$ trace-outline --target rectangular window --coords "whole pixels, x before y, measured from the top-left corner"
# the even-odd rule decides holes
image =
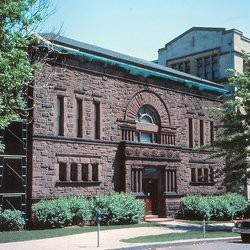
[[[73,181],[77,181],[78,179],[78,168],[77,163],[71,163],[70,170],[70,180]]]
[[[59,163],[59,181],[66,181],[67,179],[67,167],[66,163]]]
[[[208,80],[218,79],[219,70],[218,67],[218,55],[216,54],[202,58],[198,58],[197,61],[197,76],[201,78],[210,79]]]
[[[194,182],[192,183],[197,182],[196,177],[197,176],[196,173],[196,168],[191,168],[191,182]]]
[[[189,118],[188,121],[189,136],[189,147],[192,148],[193,148],[193,119],[191,118]]]
[[[82,100],[78,99],[77,100],[77,109],[76,111],[77,119],[76,123],[77,127],[77,137],[82,137],[83,135],[83,114],[82,116],[83,108],[83,104]]]
[[[96,139],[100,139],[100,103],[98,102],[94,102],[94,138]]]
[[[93,164],[92,167],[92,181],[98,181],[99,179],[98,168],[98,164]]]
[[[82,164],[82,181],[88,181],[88,164]]]
[[[211,166],[209,169],[210,171],[209,176],[210,174],[210,182],[214,182],[214,170]]]
[[[212,79],[218,79],[219,75],[219,71],[218,60],[218,55],[212,55]]]
[[[190,73],[190,61],[186,61],[185,64],[185,73]]]
[[[203,167],[201,168],[197,167],[193,167],[195,168],[191,168],[191,184],[201,184],[199,185],[206,184],[213,184],[214,182],[214,169],[211,167]]]
[[[200,144],[201,146],[204,145],[204,121],[202,120],[200,120]]]
[[[139,193],[142,192],[142,169],[132,169],[131,172],[131,191],[135,193]]]
[[[63,136],[64,134],[64,98],[62,96],[58,96],[57,99],[57,133],[59,136]]]
[[[214,141],[214,122],[212,121],[210,121],[210,143],[212,144]]]
[[[198,182],[203,182],[203,174],[202,171],[203,173],[202,169],[203,170],[202,168],[198,168]]]
[[[166,192],[177,192],[177,186],[176,182],[177,184],[176,175],[176,170],[166,170]]]

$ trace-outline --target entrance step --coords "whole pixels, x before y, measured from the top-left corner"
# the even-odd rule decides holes
[[[145,218],[145,222],[155,223],[160,222],[164,222],[173,221],[174,219],[170,217],[164,218],[159,218],[159,216],[157,215],[146,215]]]

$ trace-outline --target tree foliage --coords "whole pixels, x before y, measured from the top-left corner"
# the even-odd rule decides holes
[[[27,87],[32,80],[34,70],[39,69],[39,63],[32,63],[29,57],[29,48],[36,38],[32,35],[33,32],[49,13],[50,6],[49,0],[1,0],[0,3],[0,129],[3,129],[8,126],[11,121],[25,118],[26,102],[26,92]]]
[[[244,192],[246,182],[250,175],[249,169],[250,167],[250,99],[250,53],[244,53],[243,56],[244,64],[245,68],[243,73],[233,72],[235,74],[230,78],[229,82],[232,91],[225,96],[225,100],[223,108],[219,112],[221,116],[223,131],[214,143],[215,147],[220,149],[220,153],[215,154],[218,156],[223,156],[226,158],[225,177],[225,183],[230,190],[233,191]]]

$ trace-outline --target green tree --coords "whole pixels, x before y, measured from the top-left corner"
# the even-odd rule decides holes
[[[249,167],[250,169],[250,159],[249,161],[250,153],[250,53],[244,53],[243,56],[244,64],[245,68],[243,73],[234,72],[233,76],[228,80],[232,90],[233,91],[225,96],[225,100],[223,108],[219,112],[222,123],[222,132],[213,145],[221,151],[215,155],[225,157],[226,161],[225,174],[225,183],[230,191],[235,191],[244,193],[247,180],[250,176]]]
[[[34,43],[35,36],[33,36],[33,32],[49,14],[51,8],[49,0],[1,0],[0,3],[0,129],[3,129],[7,127],[11,121],[26,118],[26,103],[27,101],[25,92],[32,79],[34,71],[39,68],[39,62],[31,62],[29,55],[29,51],[30,45]],[[0,151],[4,148],[0,143]]]

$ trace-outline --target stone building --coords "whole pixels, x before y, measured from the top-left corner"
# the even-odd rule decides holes
[[[210,152],[205,150],[197,151],[195,147],[209,144],[216,136],[215,127],[219,121],[209,115],[207,108],[221,106],[218,96],[225,92],[222,85],[206,80],[153,63],[52,34],[43,35],[53,43],[49,46],[53,51],[52,60],[44,65],[42,73],[35,76],[34,85],[28,92],[33,98],[29,104],[32,108],[32,122],[28,126],[26,144],[26,131],[18,134],[23,149],[18,156],[9,149],[0,158],[2,163],[0,167],[2,180],[6,174],[8,159],[23,159],[24,164],[16,164],[16,170],[22,178],[17,183],[26,197],[28,208],[40,199],[66,196],[71,194],[91,196],[118,191],[133,193],[138,198],[146,201],[146,214],[157,214],[161,216],[172,216],[176,211],[180,197],[190,193],[213,194],[223,193],[222,177],[215,176],[215,172],[224,166],[223,159],[208,159]],[[6,188],[14,183],[9,180],[0,189],[2,197],[10,195],[20,191]],[[7,138],[6,131],[1,138]],[[2,202],[2,206],[6,206],[7,202]]]
[[[227,30],[223,28],[193,27],[171,41],[158,51],[158,63],[161,65],[167,66],[193,75],[220,83],[227,83],[229,75],[228,69],[233,69],[239,72],[243,72],[244,68],[244,63],[241,57],[241,51],[250,52],[250,38],[244,37],[241,31],[234,29]]]

